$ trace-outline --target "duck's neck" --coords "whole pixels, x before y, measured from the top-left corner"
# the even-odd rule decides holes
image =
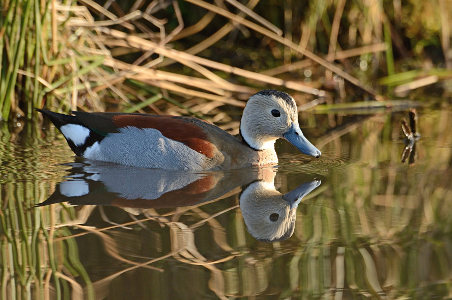
[[[276,139],[262,136],[254,135],[244,128],[243,127],[241,123],[240,130],[240,134],[244,142],[251,148],[257,151],[268,150],[273,150],[274,152],[274,146]]]
[[[258,162],[253,165],[260,166],[267,166],[276,165],[278,162],[278,158],[275,150],[273,146],[272,148],[264,150],[259,151],[255,152],[257,153],[257,161]]]

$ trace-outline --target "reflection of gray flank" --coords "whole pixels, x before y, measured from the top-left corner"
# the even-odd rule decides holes
[[[108,191],[116,193],[126,199],[157,199],[166,193],[183,188],[193,182],[206,176],[198,173],[183,173],[183,177],[180,172],[174,172],[156,169],[134,168],[123,166],[112,166],[92,165],[84,167],[84,171],[88,173],[95,173],[89,177],[95,177],[97,181],[102,181]]]

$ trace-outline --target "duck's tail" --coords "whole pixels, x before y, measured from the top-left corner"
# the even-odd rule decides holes
[[[59,130],[63,135],[74,153],[79,156],[83,156],[87,148],[91,147],[93,144],[102,140],[104,136],[101,136],[80,122],[76,116],[69,115],[57,113],[48,110],[40,109],[36,109],[51,121]]]

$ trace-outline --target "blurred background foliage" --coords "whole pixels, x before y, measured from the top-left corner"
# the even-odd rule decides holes
[[[452,72],[451,27],[452,3],[447,0],[423,1],[378,0],[350,1],[343,0],[299,1],[254,0],[246,1],[229,0],[209,2],[198,0],[75,1],[3,0],[0,12],[0,56],[1,62],[0,109],[3,119],[24,116],[31,119],[34,107],[45,107],[61,111],[80,109],[102,111],[106,110],[180,114],[193,114],[215,122],[228,121],[231,107],[242,107],[250,94],[264,88],[275,88],[289,91],[305,109],[321,102],[350,102],[356,100],[382,100],[396,96],[414,95],[413,90],[430,87],[429,92],[450,97]]]

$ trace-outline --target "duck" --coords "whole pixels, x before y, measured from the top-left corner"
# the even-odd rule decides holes
[[[297,148],[304,154],[318,158],[322,153],[304,135],[299,127],[297,103],[288,93],[275,90],[263,90],[254,94],[248,99],[241,118],[239,136],[235,136],[208,122],[193,117],[127,113],[91,112],[73,111],[71,115],[62,114],[43,109],[37,109],[58,128],[75,154],[86,159],[113,163],[135,167],[172,170],[199,171],[235,169],[275,165],[279,162],[274,146],[276,140],[281,138],[286,140]]]

